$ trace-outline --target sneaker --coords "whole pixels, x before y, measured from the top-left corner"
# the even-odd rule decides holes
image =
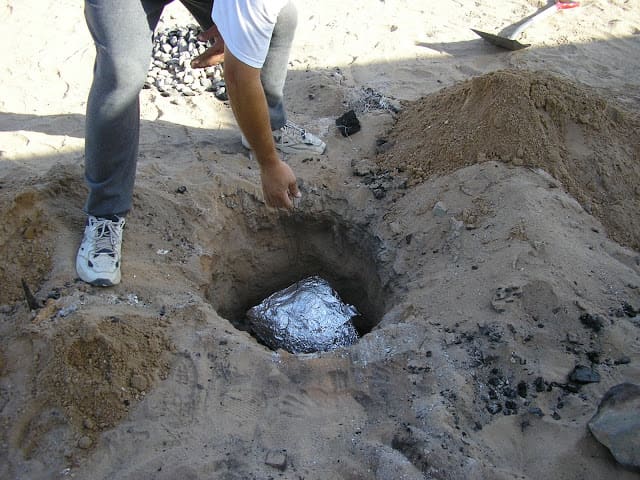
[[[118,284],[121,279],[120,265],[121,261],[121,248],[123,228],[125,223],[125,218],[114,216],[110,218],[100,218],[89,216],[85,227],[83,239],[78,251],[76,261],[76,269],[79,276],[83,281],[95,286],[112,286]]]
[[[273,135],[276,148],[283,153],[304,153],[323,154],[326,149],[326,145],[321,139],[302,128],[288,121],[283,128],[273,131]],[[241,140],[244,147],[249,149],[251,148],[246,138],[242,135]]]

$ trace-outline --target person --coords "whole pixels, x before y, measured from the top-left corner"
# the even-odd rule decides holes
[[[85,0],[85,18],[96,47],[96,56],[86,112],[85,143],[85,180],[89,190],[84,210],[88,214],[83,236],[76,258],[76,269],[80,279],[95,286],[113,286],[121,281],[121,247],[126,215],[131,209],[139,142],[140,109],[139,95],[146,78],[152,50],[152,36],[164,7],[173,0]],[[180,0],[204,30],[199,39],[209,40],[211,47],[192,61],[193,68],[202,68],[224,61],[224,76],[232,110],[240,129],[243,146],[251,148],[259,165],[263,195],[267,205],[278,208],[292,208],[292,200],[300,195],[293,170],[280,158],[280,153],[301,151],[316,154],[324,153],[325,145],[319,138],[288,121],[283,101],[283,93],[290,51],[297,23],[297,10],[290,0]]]

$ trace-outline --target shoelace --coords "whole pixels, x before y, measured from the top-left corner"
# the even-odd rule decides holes
[[[287,122],[283,128],[285,132],[289,133],[293,132],[299,134],[304,141],[306,138],[306,130],[303,128],[297,126],[288,122]]]
[[[91,220],[91,228],[96,231],[96,236],[94,237],[95,243],[94,256],[101,254],[106,254],[115,257],[115,250],[114,248],[120,237],[120,224],[107,219],[102,220]]]

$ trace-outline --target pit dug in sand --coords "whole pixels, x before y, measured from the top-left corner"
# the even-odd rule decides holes
[[[277,215],[262,208],[258,202],[238,194],[237,198],[226,197],[242,207],[231,210],[216,238],[224,248],[219,250],[211,263],[211,281],[206,296],[218,314],[239,330],[248,332],[260,343],[271,349],[283,349],[293,353],[303,353],[327,351],[352,344],[375,328],[394,299],[393,288],[388,285],[394,275],[380,252],[384,247],[380,238],[370,232],[371,226],[359,211],[345,210],[343,204],[326,197],[322,204],[309,200],[302,209],[289,215]]]

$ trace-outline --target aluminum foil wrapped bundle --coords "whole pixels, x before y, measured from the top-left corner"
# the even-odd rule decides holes
[[[284,289],[274,293],[246,313],[252,330],[263,343],[273,349],[281,348],[293,353],[308,353],[333,350],[337,348],[354,344],[358,339],[358,334],[351,320],[360,314],[354,307],[343,302],[327,281],[317,276],[313,276],[300,281]]]

